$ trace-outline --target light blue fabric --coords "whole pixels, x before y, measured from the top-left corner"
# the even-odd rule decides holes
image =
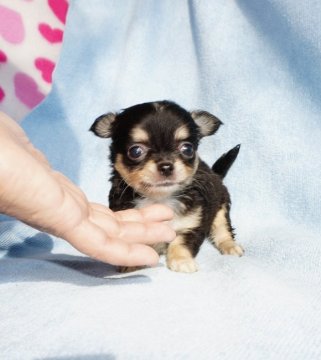
[[[4,216],[0,224],[2,258],[0,262],[0,354],[3,359],[244,359],[321,359],[321,246],[320,229],[321,143],[321,7],[320,1],[278,0],[256,1],[247,0],[186,1],[170,0],[120,1],[78,0],[73,2],[69,14],[60,62],[55,73],[53,90],[46,100],[24,120],[23,125],[31,139],[47,156],[54,167],[64,173],[81,186],[91,200],[106,203],[109,188],[108,179],[107,142],[94,136],[88,129],[97,115],[145,101],[172,99],[188,109],[205,109],[217,115],[225,124],[214,137],[203,139],[200,155],[211,164],[224,152],[239,143],[243,144],[239,157],[225,180],[233,199],[232,218],[238,240],[247,251],[243,258],[223,256],[206,243],[198,256],[199,273],[181,274],[168,271],[162,259],[158,267],[127,275],[117,275],[113,267],[89,260],[62,241],[36,231]]]

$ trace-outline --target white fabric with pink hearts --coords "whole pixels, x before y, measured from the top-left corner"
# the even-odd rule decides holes
[[[51,89],[52,74],[60,52],[68,7],[69,0],[0,0],[0,110],[17,120],[21,120],[27,113],[42,101]]]

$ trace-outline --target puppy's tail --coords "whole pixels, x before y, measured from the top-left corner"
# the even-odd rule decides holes
[[[230,150],[226,153],[225,153],[216,161],[212,167],[212,171],[219,175],[222,178],[224,178],[237,157],[240,149],[240,144]]]

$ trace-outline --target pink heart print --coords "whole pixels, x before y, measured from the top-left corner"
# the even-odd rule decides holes
[[[2,102],[5,96],[4,90],[0,87],[0,102]]]
[[[0,34],[6,41],[10,43],[15,44],[21,43],[24,39],[25,32],[21,16],[19,13],[4,6],[0,5]]]
[[[55,43],[62,42],[63,36],[63,31],[59,29],[55,29],[53,28],[49,25],[44,23],[40,23],[38,27],[38,29],[41,34],[45,39],[51,43]]]
[[[65,25],[67,13],[68,8],[68,4],[67,0],[48,0],[48,3],[51,9],[58,19]]]
[[[1,50],[0,51],[0,63],[5,63],[7,61],[7,57],[5,53]],[[0,102],[2,102],[5,96],[5,94],[4,90],[0,87]]]
[[[55,65],[55,63],[45,58],[37,58],[35,61],[35,65],[37,69],[41,72],[43,80],[49,83],[53,82],[52,81],[52,73],[54,69]]]
[[[14,79],[15,93],[17,98],[29,108],[32,109],[42,101],[46,96],[38,90],[38,86],[36,82],[28,75],[20,72],[15,75]]]
[[[0,51],[0,63],[5,63],[7,61],[7,57],[5,53],[1,50]]]

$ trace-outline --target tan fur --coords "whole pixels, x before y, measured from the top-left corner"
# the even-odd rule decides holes
[[[189,136],[190,135],[189,131],[185,125],[181,125],[175,132],[174,137],[175,140],[180,141],[186,140]]]
[[[115,162],[115,168],[126,182],[128,185],[133,186],[135,187],[141,180],[141,176],[140,171],[128,171],[128,170],[123,164],[123,158],[122,154],[117,154]]]
[[[189,213],[186,215],[175,214],[175,216],[171,223],[172,226],[176,233],[182,232],[184,231],[185,232],[196,228],[200,225],[201,221],[202,211],[201,207],[197,207],[193,212]]]
[[[167,252],[167,260],[166,258],[168,268],[173,271],[179,272],[190,273],[198,271],[197,265],[191,253],[188,248],[184,244],[184,240],[181,234],[180,236],[179,234],[173,242],[169,244]]]
[[[197,158],[195,161],[194,167],[190,167],[185,165],[180,159],[176,159],[175,164],[174,162],[175,172],[177,176],[177,181],[183,181],[189,178],[192,180],[192,176],[195,174],[198,164]]]
[[[111,130],[112,124],[115,120],[116,116],[114,113],[107,113],[109,114],[105,114],[99,121],[95,123],[95,131],[96,135],[101,136],[99,137],[107,138],[111,136]]]
[[[226,216],[227,210],[226,205],[223,205],[216,215],[212,224],[210,237],[214,244],[222,254],[242,256],[244,252],[241,246],[236,243],[228,227],[228,222],[227,224]]]
[[[222,123],[219,119],[218,119],[213,115],[205,111],[201,110],[195,110],[190,113],[192,117],[195,122],[199,127],[200,132],[201,136],[207,136],[214,133]]]
[[[157,112],[160,112],[166,108],[167,107],[163,104],[156,102],[154,102],[153,105]]]
[[[135,127],[137,128],[133,128],[130,135],[134,143],[146,143],[149,141],[149,137],[147,132],[141,128],[139,127]]]

